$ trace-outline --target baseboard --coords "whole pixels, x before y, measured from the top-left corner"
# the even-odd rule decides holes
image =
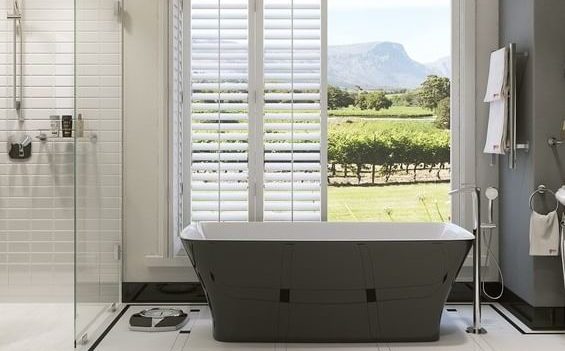
[[[516,317],[531,329],[535,331],[565,330],[565,307],[536,307],[532,306],[513,292],[506,288],[503,298],[499,302],[502,306]]]
[[[206,296],[199,282],[161,282],[157,283],[131,282],[123,282],[122,287],[122,302],[127,303],[206,303]],[[532,330],[565,330],[565,307],[534,307],[506,288],[502,298],[497,301]],[[473,284],[469,282],[455,282],[448,298],[449,303],[469,303],[473,301]],[[485,288],[490,295],[497,296],[500,290],[500,283],[494,282],[485,282]],[[485,297],[483,302],[495,302]]]
[[[139,282],[124,282],[122,285],[122,302],[127,303],[206,303],[206,298],[204,292],[200,283],[196,282],[153,282],[149,283]]]

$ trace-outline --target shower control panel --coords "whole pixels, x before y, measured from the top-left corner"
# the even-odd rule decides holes
[[[30,158],[32,153],[32,140],[30,136],[24,134],[19,140],[10,142],[9,151],[9,157],[12,159],[22,160]]]

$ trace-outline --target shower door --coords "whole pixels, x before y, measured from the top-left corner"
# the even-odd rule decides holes
[[[122,31],[120,2],[115,0],[75,0],[75,107],[73,125],[75,141],[75,326],[75,336],[78,344],[83,343],[93,338],[92,332],[100,321],[112,316],[120,302],[121,270],[122,204],[122,106],[121,92],[122,72]]]

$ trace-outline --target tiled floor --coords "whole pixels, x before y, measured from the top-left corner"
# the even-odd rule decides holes
[[[0,351],[74,351],[74,332],[75,328],[73,315],[75,311],[72,303],[0,303],[1,314],[0,323]],[[95,321],[100,315],[100,311],[108,304],[92,304],[81,304],[77,310],[77,328],[86,329],[86,322]],[[99,323],[105,322],[100,319]]]
[[[257,351],[271,350],[314,351],[322,350],[341,351],[349,350],[398,351],[421,350],[429,351],[433,350],[446,351],[456,350],[461,351],[527,351],[565,351],[565,334],[542,335],[538,334],[523,334],[508,322],[490,306],[484,306],[483,311],[483,324],[488,331],[486,335],[471,335],[464,332],[465,327],[469,325],[471,318],[471,305],[450,305],[448,309],[456,311],[445,311],[442,320],[440,341],[431,343],[349,344],[265,344],[221,343],[213,340],[211,328],[212,324],[208,309],[203,306],[178,306],[186,311],[198,308],[198,312],[194,311],[190,313],[191,321],[183,328],[184,332],[190,329],[191,333],[167,332],[153,333],[128,331],[128,324],[129,316],[147,307],[137,305],[129,308],[118,322],[94,350],[99,351],[211,351],[219,350],[242,351],[246,350]]]
[[[74,309],[72,303],[33,304],[25,303],[8,303],[4,304],[0,304],[0,310],[2,313],[0,320],[0,351],[22,351],[26,350],[41,351],[69,351],[73,350],[73,338],[74,322],[73,315]]]

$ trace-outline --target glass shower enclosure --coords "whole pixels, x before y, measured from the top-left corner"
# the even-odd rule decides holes
[[[0,0],[0,140],[6,148],[0,149],[0,306],[4,314],[0,321],[0,349],[48,349],[67,350],[91,343],[120,309],[122,214],[122,8],[120,0]]]
[[[75,208],[75,337],[78,343],[88,343],[100,323],[109,318],[118,310],[121,296],[122,186],[122,12],[121,2],[114,0],[75,0],[74,56],[75,60],[74,80],[75,84],[74,114],[75,168],[74,188]]]

